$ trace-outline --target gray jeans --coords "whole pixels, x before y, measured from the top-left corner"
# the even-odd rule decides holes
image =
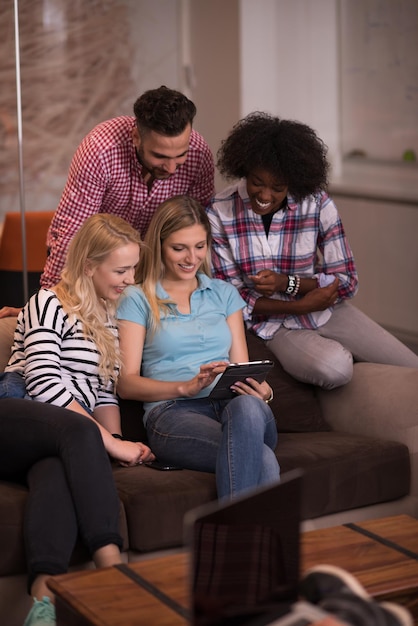
[[[291,330],[281,326],[272,339],[266,341],[266,345],[276,356],[286,371],[296,379],[328,389],[343,385],[350,381],[353,371],[353,361],[369,362],[418,368],[418,356],[392,335],[350,303],[346,301],[336,305],[330,320],[317,330]]]

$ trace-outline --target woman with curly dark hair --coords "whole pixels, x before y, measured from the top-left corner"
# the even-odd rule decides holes
[[[352,252],[335,205],[327,193],[329,165],[327,158],[327,147],[310,126],[294,121],[286,120],[256,111],[237,123],[218,151],[218,169],[227,179],[239,179],[214,197],[207,209],[213,233],[212,258],[215,277],[230,281],[237,287],[247,304],[244,313],[247,326],[261,338],[280,361],[285,370],[297,379],[326,388],[332,388],[345,384],[352,378],[353,360],[418,367],[418,357],[398,340],[348,302],[357,293],[358,279]]]

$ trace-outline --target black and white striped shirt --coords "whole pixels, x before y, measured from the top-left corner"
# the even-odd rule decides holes
[[[99,374],[100,355],[94,342],[83,335],[82,322],[74,316],[68,317],[55,293],[50,290],[42,289],[32,297],[19,315],[10,359],[5,370],[19,372],[24,376],[28,394],[35,400],[65,407],[75,400],[84,404],[92,411],[98,406],[118,404],[111,382],[105,385]],[[115,323],[109,320],[106,326],[117,336],[117,329]]]

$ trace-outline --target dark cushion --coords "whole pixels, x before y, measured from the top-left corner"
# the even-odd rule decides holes
[[[303,503],[303,519],[310,519],[346,510],[394,500],[408,495],[410,490],[410,454],[407,446],[402,443],[340,432],[328,432],[285,434],[280,434],[276,453],[283,473],[296,468],[304,469],[302,505]]]
[[[302,519],[310,519],[350,509],[398,499],[409,494],[410,478],[409,450],[404,444],[338,432],[318,432],[314,433],[280,433],[276,453],[283,473],[296,468],[303,469]],[[141,552],[171,548],[182,545],[184,514],[195,507],[216,499],[216,486],[214,474],[186,470],[174,471],[160,471],[142,466],[130,468],[115,467],[114,474],[117,487],[125,509],[129,532],[130,547]]]
[[[129,533],[129,548],[143,552],[180,546],[183,541],[183,519],[186,512],[205,503],[216,500],[217,494],[214,474],[189,470],[161,471],[144,466],[138,466],[129,468],[116,467],[114,471],[116,485],[125,510]]]
[[[349,509],[395,500],[408,494],[410,485],[410,465],[408,447],[400,443],[337,432],[319,432],[315,433],[289,433],[280,435],[276,452],[281,466],[282,474],[292,469],[300,468],[304,469],[302,507],[302,519],[311,519]],[[202,504],[216,499],[216,487],[214,474],[186,470],[172,471],[158,471],[142,466],[124,468],[114,464],[114,477],[122,503],[120,524],[125,543],[129,531],[129,548],[143,552],[180,546],[183,542],[183,519],[186,512]],[[23,517],[27,494],[26,487],[0,481],[0,576],[25,573],[25,564],[23,540]],[[73,560],[74,565],[89,557],[79,544]]]
[[[4,306],[23,307],[25,303],[25,298],[23,284],[23,276],[22,272],[9,270],[0,269],[0,283],[2,286],[0,293],[0,308]],[[39,290],[40,277],[43,272],[28,272],[28,297],[30,297]]]
[[[119,398],[119,402],[121,417],[121,422],[122,432],[125,438],[132,441],[138,441],[147,442],[147,435],[145,427],[143,423],[143,415],[144,413],[142,403],[138,401],[130,400]]]
[[[25,573],[26,569],[26,564],[23,540],[23,523],[24,513],[27,497],[27,489],[23,486],[10,483],[4,481],[0,481],[0,504],[1,508],[0,519],[0,539],[1,543],[0,550],[1,555],[0,564],[0,576]]]
[[[302,432],[323,432],[331,429],[322,416],[318,399],[315,392],[315,386],[298,381],[288,374],[274,355],[266,346],[264,341],[248,330],[247,335],[247,343],[251,360],[272,359],[275,365],[267,379],[274,392],[274,399],[270,405],[275,416],[277,427],[279,433],[291,432],[295,433]]]

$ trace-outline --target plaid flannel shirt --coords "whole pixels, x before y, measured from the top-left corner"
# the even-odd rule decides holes
[[[338,297],[339,301],[353,297],[357,291],[358,281],[353,255],[336,208],[330,197],[324,191],[308,197],[298,204],[289,196],[287,207],[275,213],[267,237],[261,216],[252,211],[246,188],[246,180],[242,179],[216,195],[207,208],[213,236],[212,255],[214,277],[229,281],[236,286],[247,305],[243,312],[246,324],[264,339],[270,339],[282,324],[289,329],[316,329],[328,321],[332,313],[332,308],[300,316],[283,314],[275,316],[252,316],[254,305],[260,294],[253,288],[248,276],[266,269],[282,274],[296,274],[306,278],[316,277],[320,286],[325,276],[337,276],[340,282]],[[275,293],[272,298],[291,300],[292,296],[282,293]]]

